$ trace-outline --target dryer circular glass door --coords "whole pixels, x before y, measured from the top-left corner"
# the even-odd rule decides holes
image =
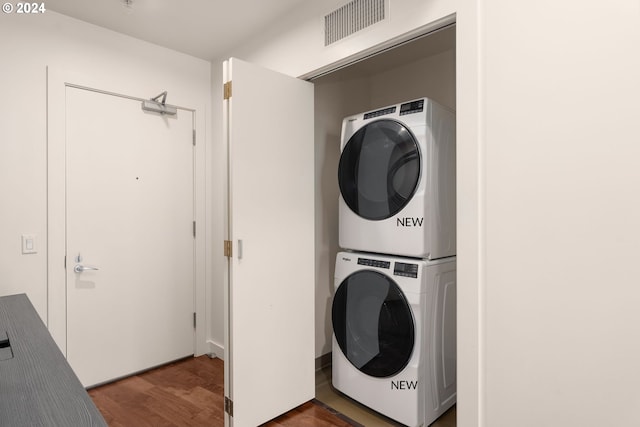
[[[417,189],[420,177],[420,156],[418,144],[413,135],[405,126],[396,121],[387,119],[372,122],[364,126],[354,133],[345,145],[339,162],[338,179],[342,197],[351,210],[359,216],[371,220],[380,220],[389,218],[401,211],[410,200]]]
[[[411,309],[402,291],[395,282],[383,274],[370,270],[362,270],[349,275],[337,288],[332,307],[332,320],[334,333],[337,342],[343,354],[361,372],[374,377],[390,377],[403,370],[408,363],[414,347],[415,328]]]

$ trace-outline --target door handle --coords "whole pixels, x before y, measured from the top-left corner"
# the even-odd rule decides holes
[[[84,266],[80,264],[76,264],[73,269],[75,273],[81,273],[88,270],[100,270],[96,267],[88,266]]]

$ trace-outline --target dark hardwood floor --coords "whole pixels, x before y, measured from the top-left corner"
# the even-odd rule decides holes
[[[90,389],[88,392],[110,427],[184,427],[224,426],[223,402],[224,398],[223,389],[224,380],[223,361],[205,356],[183,360],[105,385]],[[264,427],[291,427],[324,426],[344,427],[356,425],[347,419],[316,402],[308,402],[294,410],[265,424]]]

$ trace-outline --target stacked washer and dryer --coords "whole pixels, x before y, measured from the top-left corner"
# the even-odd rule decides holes
[[[333,339],[332,380],[334,387],[353,399],[388,417],[408,426],[428,426],[454,404],[456,399],[456,260],[455,113],[427,98],[423,98],[344,118],[342,126],[341,151],[338,175],[340,188],[339,211],[339,246],[345,250],[337,254],[335,274],[335,294],[332,306]]]

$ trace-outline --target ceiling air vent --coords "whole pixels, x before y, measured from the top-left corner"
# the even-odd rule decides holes
[[[325,24],[325,47],[378,22],[385,19],[385,0],[354,0],[325,16],[324,20]]]

